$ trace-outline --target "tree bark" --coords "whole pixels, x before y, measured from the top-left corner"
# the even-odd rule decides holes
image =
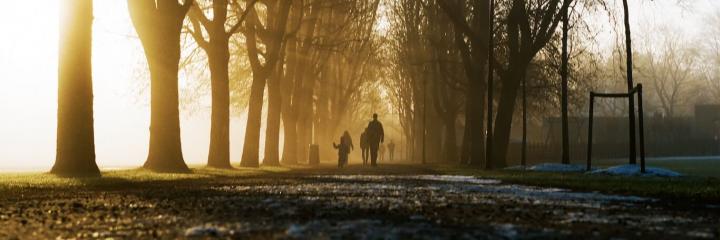
[[[253,71],[253,81],[251,85],[251,92],[248,110],[248,117],[245,135],[245,140],[241,162],[241,167],[259,167],[259,155],[262,108],[264,95],[264,91],[267,79],[274,71],[280,57],[280,53],[286,28],[291,2],[287,0],[282,0],[277,3],[279,4],[267,5],[269,14],[279,19],[268,16],[266,23],[268,27],[262,30],[275,34],[273,34],[264,40],[266,48],[264,56],[266,61],[263,65],[259,59],[260,53],[257,46],[257,37],[263,37],[258,33],[258,29],[261,25],[255,10],[251,9],[250,17],[248,21],[248,26],[245,31],[247,51],[249,56],[249,60]]]
[[[211,49],[208,53],[210,71],[211,73],[211,90],[212,94],[211,123],[210,141],[207,167],[224,168],[231,168],[230,159],[230,151],[229,147],[230,143],[229,129],[230,107],[229,74],[228,70],[229,58],[229,47],[227,37],[223,43],[223,39],[211,40]]]
[[[634,87],[633,74],[633,64],[631,32],[630,25],[628,0],[623,0],[624,14],[625,37],[626,39],[626,55],[627,59],[626,63],[627,77],[627,88],[629,93]],[[629,138],[630,146],[629,150],[630,160],[630,164],[636,164],[636,124],[635,101],[634,97],[630,97],[628,100],[629,118]]]
[[[570,164],[569,153],[569,138],[568,115],[568,64],[569,60],[568,51],[568,35],[569,27],[568,10],[566,9],[563,13],[562,45],[561,87],[561,110],[562,132],[562,157],[561,162],[564,164]]]
[[[268,80],[267,84],[268,90],[268,107],[266,133],[265,153],[263,165],[274,166],[280,166],[279,151],[279,140],[282,97],[280,91],[280,87],[283,69],[282,64],[278,64],[278,69]]]
[[[144,167],[157,172],[188,172],[189,170],[183,159],[180,132],[178,81],[178,66],[180,58],[180,34],[184,18],[193,1],[188,0],[182,5],[172,0],[160,0],[156,3],[152,1],[140,0],[128,0],[128,4],[132,22],[141,40],[149,66],[151,78],[151,115],[149,153]]]
[[[96,163],[94,140],[92,72],[92,38],[93,4],[92,0],[62,0],[61,18],[60,43],[58,64],[58,111],[56,160],[51,173],[61,176],[74,177],[100,177],[101,173]]]
[[[253,81],[251,85],[251,92],[248,109],[248,113],[243,153],[241,161],[241,167],[259,167],[259,145],[261,125],[262,109],[264,95],[264,91],[267,77],[260,73],[253,73]]]

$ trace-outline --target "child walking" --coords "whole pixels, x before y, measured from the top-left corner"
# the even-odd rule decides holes
[[[338,150],[338,167],[341,168],[347,165],[348,161],[348,156],[349,154],[354,148],[352,141],[352,140],[348,131],[345,131],[343,135],[340,139],[340,143],[339,145],[333,142],[333,147]]]

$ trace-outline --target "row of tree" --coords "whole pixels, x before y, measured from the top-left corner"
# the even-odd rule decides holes
[[[144,167],[157,172],[188,172],[181,149],[178,85],[178,72],[182,56],[181,38],[189,35],[204,55],[198,58],[205,62],[210,71],[210,85],[212,97],[211,131],[208,161],[209,167],[230,168],[229,125],[232,93],[246,89],[245,85],[231,84],[232,69],[243,68],[241,62],[249,62],[252,76],[247,104],[248,110],[245,140],[241,162],[242,167],[258,167],[260,163],[260,134],[266,88],[268,95],[264,165],[294,164],[303,161],[308,154],[310,143],[328,142],[360,112],[363,95],[373,95],[369,81],[382,72],[377,68],[379,45],[374,33],[380,0],[368,1],[338,0],[261,0],[235,1],[221,0],[196,2],[189,0],[180,3],[175,0],[128,0],[129,13],[144,50],[150,72],[151,112],[149,155]],[[62,19],[59,77],[59,97],[57,155],[53,173],[70,176],[96,176],[100,174],[95,160],[92,103],[91,49],[92,35],[92,0],[65,0],[62,5],[66,18]],[[280,125],[284,130],[283,156],[280,156]],[[236,51],[239,44],[244,51]]]

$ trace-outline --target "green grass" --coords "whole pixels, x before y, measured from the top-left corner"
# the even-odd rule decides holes
[[[228,178],[254,176],[271,173],[279,173],[291,171],[291,168],[277,167],[247,168],[225,169],[219,169],[199,167],[200,168],[192,168],[192,173],[157,173],[140,168],[134,169],[122,170],[102,171],[102,178],[70,178],[60,177],[47,173],[4,173],[0,174],[0,188],[31,188],[64,187],[80,186],[109,187],[124,184],[182,181],[191,181],[210,180],[220,178]]]
[[[646,166],[653,167],[660,167],[670,169],[682,173],[686,175],[695,176],[716,177],[720,177],[720,159],[706,158],[669,158],[655,159],[651,158],[647,160]],[[628,159],[613,159],[611,160],[598,160],[595,166],[605,167],[623,164],[628,164]]]
[[[643,177],[628,177],[587,175],[579,173],[545,173],[522,171],[485,171],[465,166],[449,165],[430,165],[426,166],[408,165],[384,165],[378,168],[366,168],[354,166],[344,169],[338,169],[328,165],[320,168],[299,167],[281,167],[243,168],[226,170],[198,167],[192,169],[192,173],[182,174],[162,174],[140,169],[104,171],[102,178],[75,179],[58,177],[47,173],[0,173],[0,188],[3,192],[34,191],[51,188],[79,187],[100,190],[119,190],[132,188],[139,189],[150,187],[182,185],[206,186],[216,184],[234,184],[246,177],[287,175],[299,176],[311,174],[361,174],[384,175],[411,174],[439,174],[470,175],[482,178],[493,178],[509,183],[546,187],[564,188],[580,191],[599,192],[613,194],[625,194],[689,202],[720,203],[720,179],[712,177],[651,178]]]
[[[682,201],[714,203],[720,202],[720,179],[713,177],[687,177],[673,178],[639,177],[608,176],[600,175],[588,175],[580,173],[553,173],[503,170],[499,171],[486,171],[450,166],[433,166],[437,171],[448,174],[472,175],[483,178],[492,178],[501,180],[508,183],[512,183],[544,187],[553,187],[570,189],[580,191],[600,192],[614,194],[623,194]]]

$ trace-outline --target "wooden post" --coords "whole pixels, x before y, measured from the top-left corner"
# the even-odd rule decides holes
[[[590,99],[588,125],[588,130],[587,151],[587,162],[586,171],[590,171],[591,170],[592,148],[592,142],[593,136],[592,132],[593,128],[593,120],[594,102],[595,94],[594,92],[590,92]]]

